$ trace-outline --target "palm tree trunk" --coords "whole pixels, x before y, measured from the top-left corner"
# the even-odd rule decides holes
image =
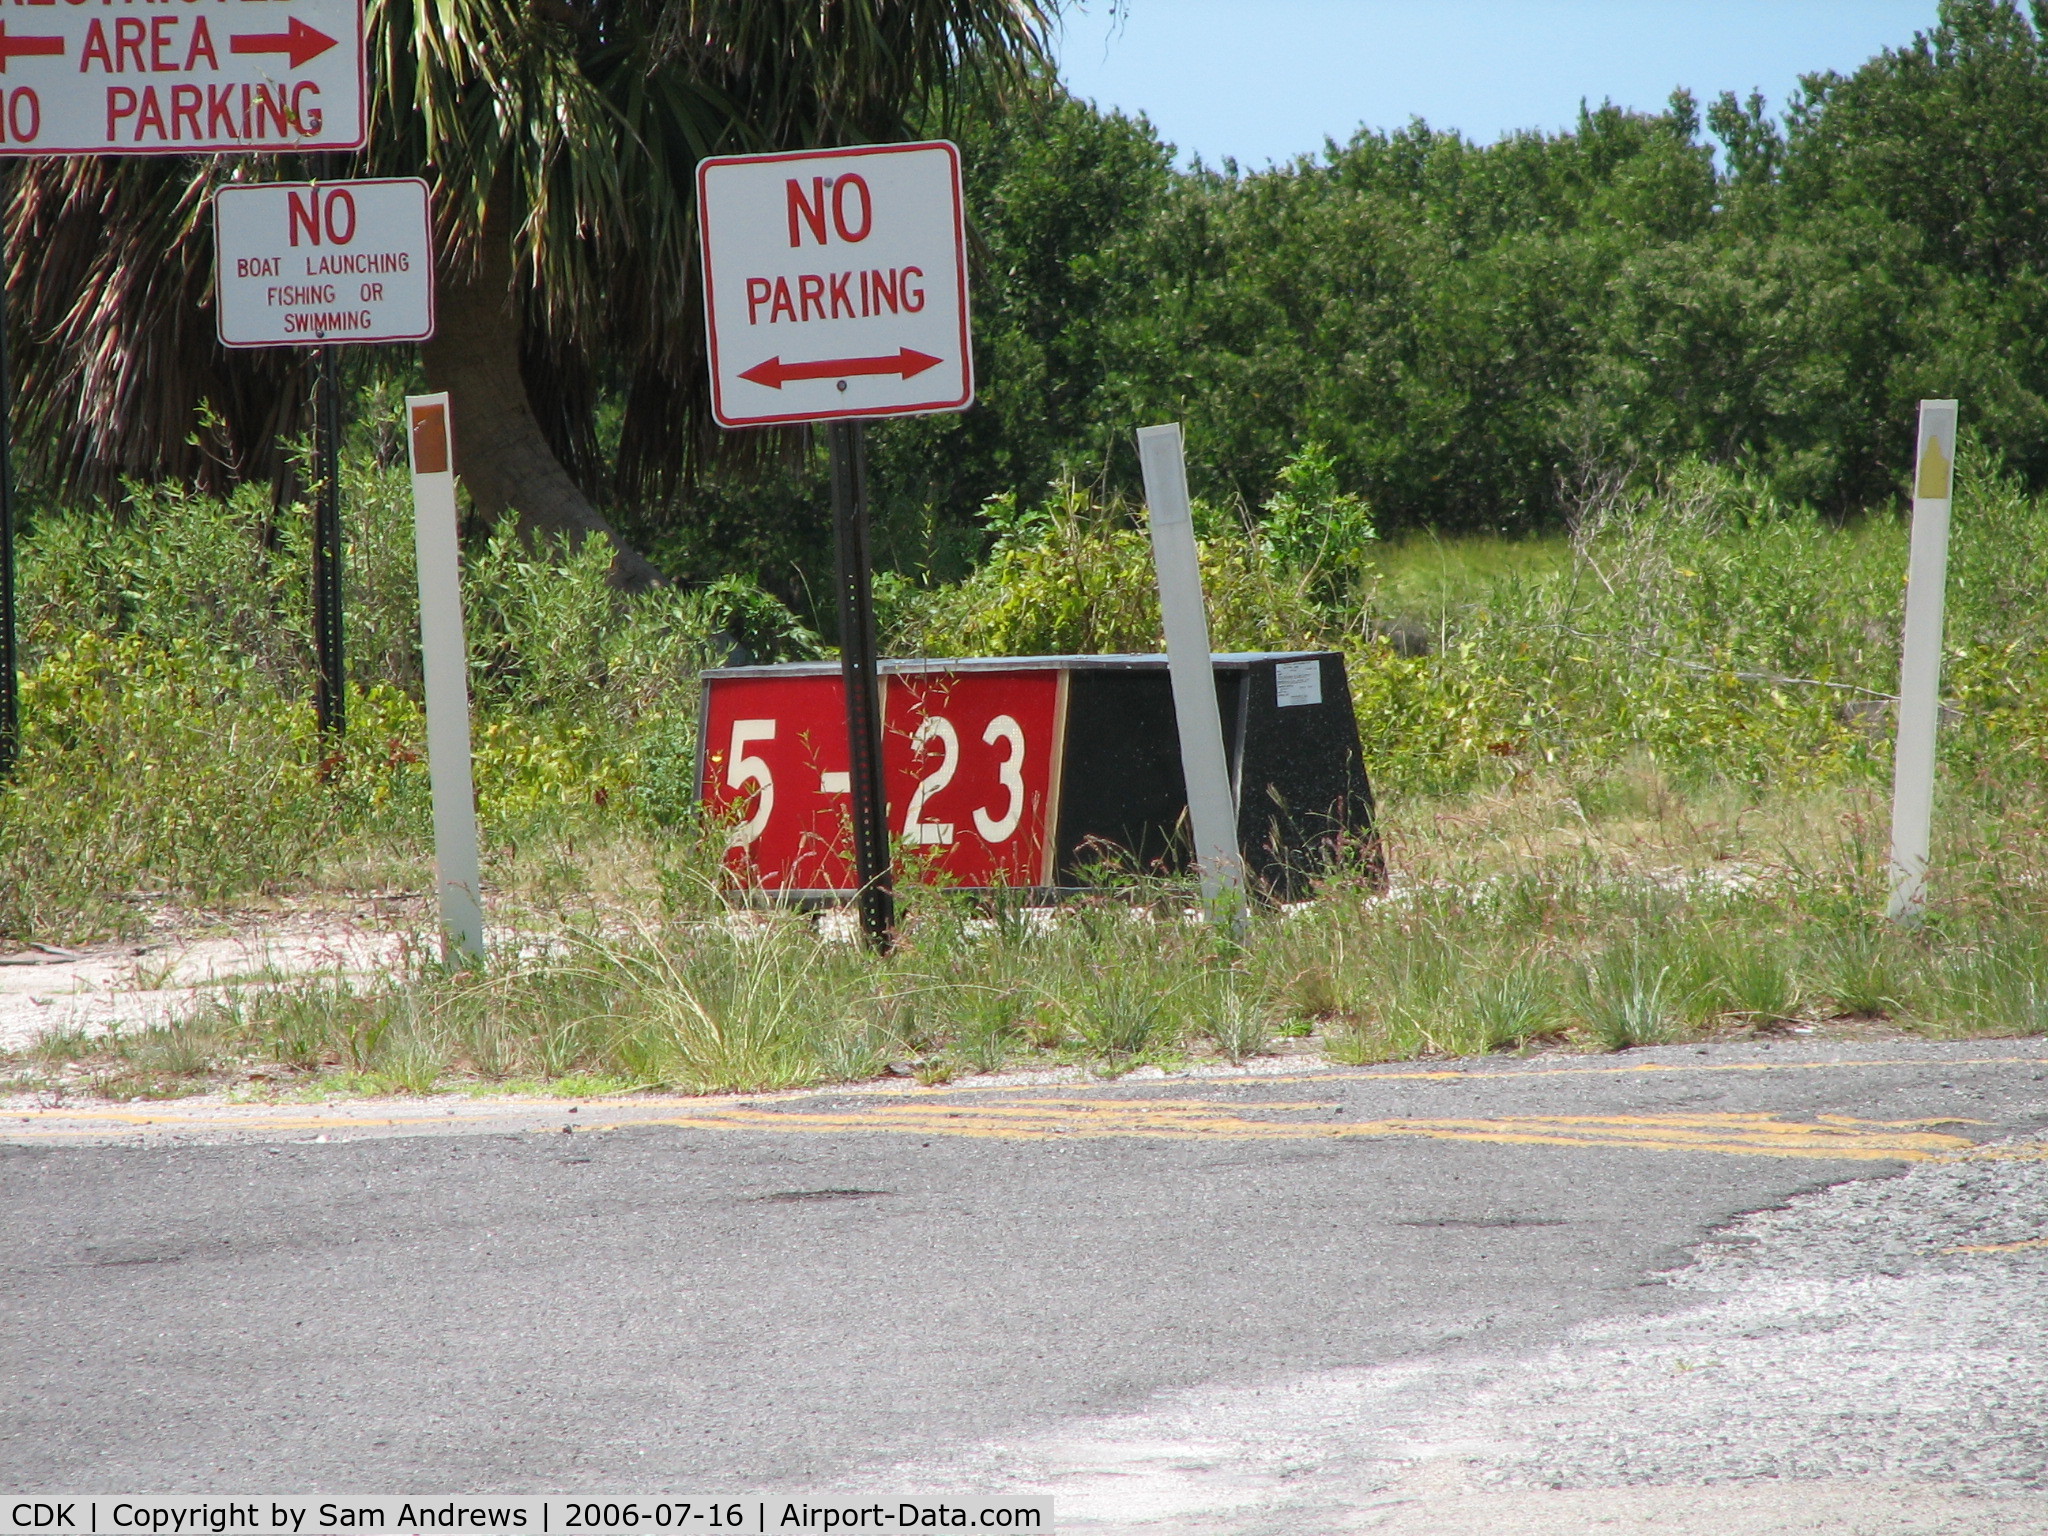
[[[443,276],[436,289],[436,334],[421,353],[430,387],[450,393],[457,469],[479,512],[492,522],[513,508],[522,537],[561,536],[574,548],[592,534],[605,534],[616,550],[609,577],[616,588],[637,593],[667,580],[642,554],[628,546],[582,492],[549,447],[525,393],[519,366],[519,335],[510,252],[506,242],[486,235],[484,258],[469,272]]]

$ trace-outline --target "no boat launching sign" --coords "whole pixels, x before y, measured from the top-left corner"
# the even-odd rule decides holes
[[[414,177],[309,183],[227,184],[216,193],[217,323],[221,342],[228,347],[417,341],[433,335],[432,247],[426,182]]]
[[[0,155],[204,153],[358,148],[365,142],[363,0],[64,0],[13,0],[0,16]]]
[[[952,143],[937,142],[711,159],[699,164],[699,216],[715,415],[727,427],[962,410],[973,398],[959,157]]]

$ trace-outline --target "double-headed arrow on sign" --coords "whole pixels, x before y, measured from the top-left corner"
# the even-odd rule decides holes
[[[778,355],[739,374],[744,379],[779,390],[785,381],[893,374],[908,379],[938,365],[943,360],[905,346],[893,355],[784,364]]]

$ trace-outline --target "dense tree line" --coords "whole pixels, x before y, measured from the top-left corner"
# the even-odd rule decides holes
[[[1258,507],[1288,456],[1306,439],[1328,446],[1345,487],[1368,497],[1384,530],[1542,527],[1568,515],[1583,478],[1695,454],[1766,475],[1779,493],[1843,516],[1893,499],[1910,455],[1909,411],[1920,396],[1959,396],[1981,438],[2036,487],[2048,476],[2048,8],[2003,0],[1945,0],[1938,27],[1844,75],[1811,75],[1781,120],[1729,95],[1701,110],[1683,90],[1659,113],[1585,108],[1574,130],[1477,144],[1417,122],[1264,171],[1175,167],[1146,122],[1104,113],[1053,88],[963,132],[982,259],[976,293],[981,405],[968,415],[889,428],[877,454],[900,505],[960,525],[992,493],[1036,499],[1058,475],[1133,484],[1129,430],[1152,420],[1184,419],[1204,489]]]
[[[1032,506],[1061,478],[1134,490],[1133,427],[1172,418],[1188,423],[1197,487],[1216,502],[1262,507],[1291,455],[1318,443],[1382,529],[1537,529],[1567,518],[1585,484],[1695,455],[1760,474],[1778,495],[1844,516],[1892,501],[1906,465],[1913,400],[1955,394],[1975,432],[2034,488],[2048,473],[2048,0],[1944,0],[1938,25],[1848,74],[1811,76],[1781,118],[1727,95],[1704,108],[1680,90],[1659,113],[1588,107],[1572,130],[1477,144],[1417,121],[1269,169],[1180,168],[1146,121],[1098,111],[1039,75],[1051,0],[863,0],[859,3],[581,0],[536,11],[515,0],[373,0],[379,83],[371,148],[350,169],[430,171],[442,236],[442,335],[426,353],[426,376],[468,400],[465,476],[481,513],[515,510],[529,532],[617,528],[672,576],[751,572],[813,612],[805,575],[829,568],[821,467],[792,434],[719,434],[705,415],[689,172],[702,152],[949,133],[964,145],[974,237],[979,404],[965,415],[883,425],[873,435],[884,553],[899,567],[955,575],[982,547],[976,512],[994,495]],[[34,480],[57,496],[115,495],[121,478],[288,482],[304,374],[298,358],[222,354],[211,342],[205,197],[224,163],[76,161],[35,165],[14,183],[16,326],[26,378],[23,444]],[[621,556],[629,586],[653,569]]]

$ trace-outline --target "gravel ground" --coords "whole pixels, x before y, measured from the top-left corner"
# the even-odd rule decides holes
[[[1742,1219],[1665,1278],[1674,1308],[1577,1327],[1560,1346],[1529,1359],[1463,1358],[1180,1394],[1146,1412],[872,1474],[872,1486],[1029,1487],[1053,1493],[1065,1528],[1183,1533],[1376,1531],[1435,1536],[1628,1530],[1706,1536],[1838,1533],[1842,1536],[1987,1536],[2048,1531],[2048,1148],[2034,1144],[1917,1166],[1902,1176],[1837,1185]]]
[[[1899,1179],[1845,1185],[1748,1218],[1670,1282],[1702,1307],[1581,1331],[1572,1348],[1516,1371],[1476,1405],[1520,1445],[1490,1468],[1490,1477],[1574,1487],[1751,1479],[1934,1478],[1978,1494],[2048,1489],[2048,1160],[1985,1159],[1917,1167]]]

